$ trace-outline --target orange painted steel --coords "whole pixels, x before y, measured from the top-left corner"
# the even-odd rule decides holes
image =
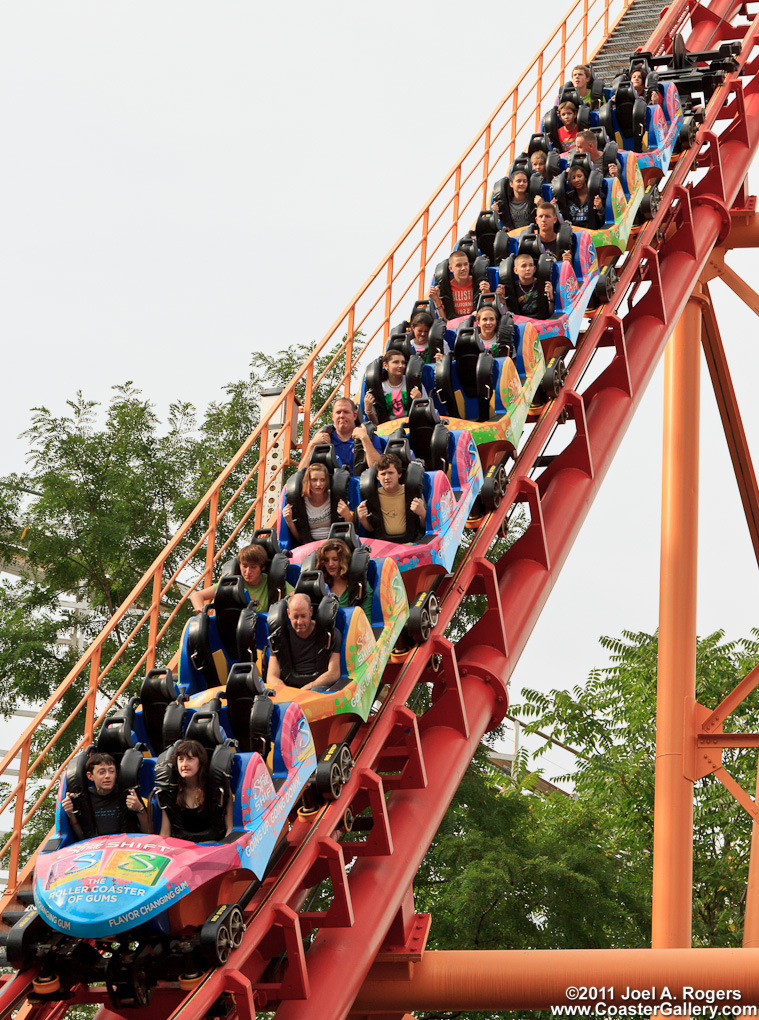
[[[759,566],[759,487],[731,377],[720,332],[712,303],[704,307],[702,337],[704,352],[720,414],[756,559]],[[709,290],[707,285],[704,292],[709,297]],[[710,259],[710,270],[715,260]]]
[[[684,775],[683,759],[686,698],[695,698],[698,522],[699,421],[702,298],[699,284],[677,323],[665,354],[663,467],[662,474],[661,563],[657,704],[656,770],[654,824],[652,947],[656,948],[690,947],[693,855],[693,785]]]
[[[42,791],[28,804],[28,780],[39,780],[46,754],[78,718],[78,710],[87,706],[86,735],[88,740],[131,682],[155,663],[168,662],[176,650],[163,641],[171,623],[188,603],[189,590],[178,605],[166,612],[164,601],[177,580],[185,581],[191,590],[209,584],[215,567],[248,523],[262,524],[265,452],[281,435],[286,452],[267,484],[277,479],[291,461],[288,442],[294,415],[298,414],[295,388],[306,385],[301,419],[304,444],[314,424],[336,395],[350,391],[352,373],[364,355],[378,352],[383,339],[387,337],[391,320],[425,290],[425,281],[437,261],[446,256],[448,240],[467,228],[482,207],[483,181],[505,175],[517,142],[537,127],[542,112],[538,98],[551,95],[564,79],[567,66],[583,57],[583,46],[594,51],[603,43],[605,25],[616,25],[632,0],[576,0],[514,85],[498,104],[464,153],[328,330],[257,427],[73,669],[0,761],[0,778],[15,761],[21,771],[12,792],[0,806],[1,811],[21,796],[24,808],[16,813],[25,822],[57,785],[66,763],[57,768]],[[54,738],[29,762],[17,758],[26,741],[81,676],[88,676],[88,693]],[[341,363],[341,378],[320,408],[312,407],[312,392],[327,370],[315,371],[316,361],[329,351],[332,364]],[[111,698],[95,709],[95,694],[128,649],[139,652],[138,658]],[[17,829],[0,849],[0,861],[11,853],[8,893],[0,901],[0,910],[11,901],[19,879],[16,864],[21,833]],[[169,576],[163,576],[164,566],[177,554],[189,534],[205,517],[209,524]],[[105,642],[126,625],[129,633],[104,667],[99,658]],[[217,533],[225,516],[246,505],[227,541],[217,545]],[[230,493],[230,480],[241,469],[244,480]],[[269,422],[282,420],[281,429],[269,435]],[[67,762],[84,742],[80,740]]]
[[[682,989],[692,989],[693,998],[684,1000],[703,1006],[707,995],[720,989],[736,993],[715,1003],[718,1008],[759,1004],[759,950],[712,949],[540,950],[510,951],[429,951],[411,967],[411,976],[399,965],[376,964],[355,1001],[351,1016],[355,1018],[397,1009],[416,1010],[539,1010],[555,1006],[583,1004],[644,1005],[682,1001]],[[627,988],[652,992],[649,997],[635,1002],[623,999]],[[596,999],[573,994],[582,988],[595,989]]]

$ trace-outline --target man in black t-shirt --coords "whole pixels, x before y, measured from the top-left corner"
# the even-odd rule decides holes
[[[76,815],[73,801],[71,795],[67,793],[61,804],[78,839],[118,834],[129,830],[133,827],[130,823],[130,814],[136,815],[140,829],[146,833],[150,832],[148,812],[145,806],[134,789],[129,790],[123,800],[117,785],[117,768],[113,758],[109,754],[97,753],[91,756],[87,763],[86,774],[88,779],[94,786],[94,791],[88,791],[95,831],[91,833],[84,832]]]
[[[285,640],[289,640],[291,669],[281,670],[278,656],[272,652],[269,661],[266,682],[276,688],[283,685],[294,686],[304,690],[311,690],[320,686],[328,687],[340,678],[340,660],[339,647],[335,648],[335,631],[329,648],[319,649],[314,635],[315,625],[311,601],[305,594],[295,593],[288,597],[287,612],[291,629]]]

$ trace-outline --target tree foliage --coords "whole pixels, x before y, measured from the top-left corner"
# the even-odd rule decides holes
[[[254,352],[248,377],[226,385],[220,398],[210,403],[200,419],[193,405],[179,401],[168,405],[163,416],[130,382],[115,387],[105,407],[79,393],[59,415],[42,406],[32,410],[31,426],[23,435],[28,444],[27,471],[0,479],[0,555],[6,565],[18,564],[23,578],[0,585],[0,713],[9,714],[18,702],[41,703],[56,689],[78,658],[78,651],[99,633],[260,421],[259,393],[264,386],[285,385],[311,349],[298,344],[272,357]],[[340,379],[342,359],[329,366],[334,347],[316,360],[315,377],[325,373],[314,399],[324,399]],[[165,563],[164,576],[169,576],[209,526],[203,514]],[[149,590],[104,647],[102,661],[106,663],[143,613],[151,594]],[[140,656],[145,642],[136,641],[102,686],[103,694],[114,691]],[[259,457],[257,442],[221,489],[220,507],[248,475]],[[250,506],[251,497],[246,495],[227,513],[218,528],[217,545],[225,542]],[[83,681],[74,687],[49,725],[65,717],[84,692]],[[165,594],[164,609],[175,607],[180,595],[176,585]],[[180,612],[167,643],[178,639],[187,616]],[[37,747],[47,738],[43,727],[36,739]],[[62,742],[60,754],[67,753],[69,740]],[[79,734],[72,726],[71,741]]]
[[[577,799],[594,804],[605,819],[602,844],[608,853],[625,861],[646,897],[650,899],[653,840],[657,635],[625,632],[621,639],[601,638],[601,645],[609,651],[612,665],[592,672],[586,685],[570,691],[525,691],[525,704],[514,711],[582,752],[574,780]],[[694,786],[694,945],[740,946],[751,831],[749,816],[714,777],[709,776]],[[753,631],[750,638],[727,642],[721,630],[697,642],[696,699],[714,708],[759,660],[759,632]],[[752,796],[756,775],[756,754],[732,750],[724,752],[723,761],[729,771]],[[730,717],[725,730],[755,731],[759,697],[754,692]]]
[[[613,948],[650,945],[655,746],[657,635],[625,632],[620,639],[600,639],[611,658],[610,666],[592,672],[586,684],[571,691],[524,691],[524,703],[514,708],[515,715],[532,720],[528,729],[545,731],[577,750],[576,771],[559,778],[572,783],[573,796],[532,794],[525,759],[517,762],[514,780],[506,780],[487,767],[482,748],[470,767],[425,858],[415,885],[417,910],[432,910],[431,949]],[[695,786],[694,903],[694,946],[739,946],[741,939],[751,831],[750,817],[712,776]],[[713,708],[759,660],[759,631],[744,640],[726,641],[721,631],[697,641],[697,701]],[[753,795],[757,763],[752,752],[725,751],[724,764],[747,791]],[[731,716],[727,730],[755,731],[758,697],[753,695]],[[428,1020],[465,1018],[488,1020],[509,1015],[498,1013],[449,1012],[420,1014]]]

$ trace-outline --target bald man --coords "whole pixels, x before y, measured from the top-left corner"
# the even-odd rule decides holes
[[[305,690],[331,686],[340,678],[340,632],[335,629],[328,648],[319,649],[314,635],[315,625],[311,601],[305,594],[295,593],[288,597],[287,612],[291,628],[282,636],[289,644],[289,666],[282,668],[277,654],[271,653],[265,681],[276,689],[284,685]]]

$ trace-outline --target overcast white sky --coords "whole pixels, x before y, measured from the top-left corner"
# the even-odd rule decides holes
[[[538,16],[512,22],[489,3],[439,0],[433,6],[392,0],[373,5],[327,0],[276,5],[188,0],[25,3],[2,5],[0,96],[4,149],[0,257],[4,382],[0,414],[0,474],[22,468],[25,445],[16,438],[29,422],[29,408],[42,403],[59,414],[80,387],[87,397],[107,401],[111,386],[131,378],[162,410],[174,399],[191,400],[201,411],[225,383],[245,376],[252,349],[275,351],[291,341],[315,341],[323,333],[459,155],[566,7],[557,0],[543,0]],[[597,636],[657,627],[661,450],[661,371],[651,387],[513,679],[514,696],[522,683],[572,687],[605,660]],[[757,572],[712,397],[705,388],[702,434],[702,534],[699,627],[702,634],[722,626],[737,637],[756,624]],[[755,319],[716,282],[720,321],[744,407],[753,399]],[[730,260],[750,283],[758,276],[756,255],[737,253]],[[757,446],[759,423],[747,416],[746,429]]]

